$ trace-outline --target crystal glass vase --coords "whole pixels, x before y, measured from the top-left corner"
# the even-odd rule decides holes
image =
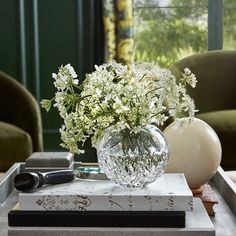
[[[99,142],[97,146],[97,154],[99,166],[109,179],[122,186],[134,188],[141,188],[154,181],[164,173],[169,159],[169,149],[165,138],[160,130],[155,125],[146,125],[137,133],[131,133],[129,129],[125,129],[118,131],[112,127],[108,128]]]

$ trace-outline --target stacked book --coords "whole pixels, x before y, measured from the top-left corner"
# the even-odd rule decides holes
[[[197,194],[194,194],[194,197],[196,197],[200,198],[209,216],[213,216],[215,215],[214,206],[216,204],[218,204],[218,202],[210,185],[209,184],[205,184],[204,183],[202,192]]]
[[[142,189],[129,189],[115,184],[110,181],[86,181],[78,179],[69,183],[44,187],[34,192],[28,193],[19,193],[19,204],[16,209],[10,211],[8,217],[9,225],[14,227],[18,226],[71,227],[124,227],[152,228],[156,227],[163,228],[185,228],[189,227],[196,216],[194,212],[202,214],[204,208],[201,202],[196,202],[193,197],[192,193],[188,186],[184,174],[164,174],[153,183]],[[205,225],[206,221],[203,218],[208,216],[203,214],[198,223],[203,220]],[[199,203],[201,209],[199,210]]]

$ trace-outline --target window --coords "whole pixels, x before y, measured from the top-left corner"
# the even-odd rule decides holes
[[[218,49],[222,49],[222,41],[223,39],[225,49],[233,49],[236,37],[236,5],[235,0],[204,0],[134,0],[134,11],[135,23],[134,27],[135,37],[135,59],[138,60],[153,61],[164,67],[168,66],[178,60],[191,54],[208,50]],[[223,8],[225,13],[223,19]],[[224,32],[223,29],[223,23],[224,25]]]
[[[226,49],[236,49],[236,1],[234,0],[225,0],[224,3],[224,14],[223,27],[224,25],[223,32],[223,48]]]

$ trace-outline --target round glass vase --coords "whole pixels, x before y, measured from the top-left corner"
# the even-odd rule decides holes
[[[125,129],[118,131],[112,127],[108,128],[97,145],[97,152],[98,162],[101,169],[107,176],[111,180],[116,183],[129,188],[143,188],[148,184],[154,182],[157,178],[163,174],[167,166],[169,155],[169,149],[165,138],[160,130],[155,125],[146,125],[137,133],[131,133],[129,129]]]

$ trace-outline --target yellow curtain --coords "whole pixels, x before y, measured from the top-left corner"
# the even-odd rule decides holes
[[[103,7],[104,11],[103,15],[104,23],[105,36],[106,46],[106,60],[112,60],[114,59],[125,64],[129,64],[133,60],[134,46],[134,38],[133,15],[133,0],[103,0]]]

